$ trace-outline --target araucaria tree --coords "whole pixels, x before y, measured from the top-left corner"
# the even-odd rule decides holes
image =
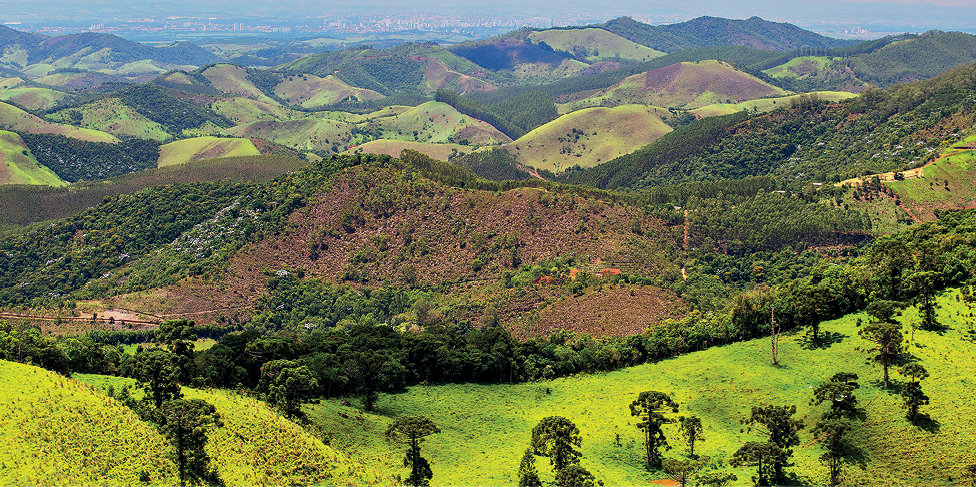
[[[574,423],[566,418],[558,416],[551,416],[543,419],[532,429],[531,445],[535,454],[542,456],[549,457],[552,465],[557,473],[571,465],[578,464],[582,454],[573,447],[581,447],[582,440],[579,430]]]
[[[692,458],[696,457],[694,450],[696,442],[703,441],[702,431],[703,431],[701,419],[695,416],[685,417],[679,417],[680,431],[687,443],[688,449],[688,456]]]
[[[174,353],[158,349],[142,350],[138,350],[130,364],[129,374],[137,380],[145,392],[143,400],[149,402],[154,409],[159,409],[164,402],[182,398],[180,379],[179,357]]]
[[[822,383],[814,390],[814,397],[810,400],[810,405],[819,405],[825,402],[829,404],[830,410],[824,414],[824,418],[832,418],[853,417],[861,411],[858,407],[858,402],[853,392],[860,387],[857,381],[858,377],[855,373],[840,372],[833,375],[829,380]]]
[[[542,483],[535,467],[535,457],[532,448],[527,448],[524,453],[520,463],[518,474],[519,478],[518,487],[541,487]]]
[[[901,329],[901,325],[896,323],[882,322],[880,323],[872,323],[866,326],[859,331],[860,336],[874,344],[874,353],[871,358],[872,361],[879,364],[883,367],[883,375],[885,388],[889,387],[889,367],[897,363],[901,356],[903,336]]]
[[[900,374],[910,379],[910,382],[904,385],[901,392],[903,400],[903,406],[906,410],[906,417],[911,421],[915,421],[919,416],[919,410],[921,406],[929,404],[929,398],[924,393],[921,388],[920,381],[930,376],[925,368],[919,364],[915,363],[911,363],[898,370]]]
[[[387,429],[386,436],[390,441],[399,442],[407,444],[407,450],[404,459],[404,466],[410,468],[411,472],[405,483],[415,487],[429,485],[429,481],[433,476],[432,470],[427,460],[420,455],[420,444],[426,436],[440,432],[439,428],[429,419],[423,416],[415,415],[398,417]]]
[[[662,427],[665,424],[675,421],[665,416],[666,412],[678,413],[679,405],[670,396],[662,392],[654,391],[645,391],[640,393],[637,399],[630,406],[631,416],[637,416],[640,421],[635,425],[644,432],[644,439],[647,463],[650,466],[656,467],[661,465],[661,456],[659,449],[663,447],[667,450],[671,448]]]
[[[824,452],[819,458],[829,469],[829,485],[834,486],[839,484],[842,464],[848,459],[848,444],[847,435],[853,427],[850,421],[840,418],[826,417],[816,424],[812,431],[813,436],[819,440]]]
[[[784,468],[789,465],[789,459],[792,455],[792,447],[800,444],[797,432],[804,427],[803,421],[791,417],[796,413],[796,406],[767,406],[765,407],[753,407],[749,423],[757,423],[765,427],[768,438],[768,443],[778,448],[782,452],[772,456],[773,479],[776,483],[785,481]]]
[[[770,486],[776,478],[775,465],[785,463],[789,455],[776,445],[770,442],[759,442],[751,441],[746,443],[735,452],[729,463],[734,467],[749,466],[757,467],[757,474],[753,479],[754,484],[758,486]]]
[[[275,360],[264,364],[261,368],[261,375],[258,386],[258,390],[265,395],[266,400],[270,406],[279,408],[286,416],[296,418],[302,415],[301,404],[314,397],[319,384],[308,368],[298,362],[285,360]]]
[[[164,402],[158,411],[158,428],[174,447],[173,454],[178,470],[181,487],[186,486],[188,482],[194,485],[213,476],[209,467],[210,458],[205,450],[208,430],[224,426],[214,406],[202,400],[197,399],[189,400],[177,399]]]

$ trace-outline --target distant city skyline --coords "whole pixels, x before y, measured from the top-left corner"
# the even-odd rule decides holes
[[[788,22],[817,32],[844,37],[879,37],[890,33],[921,32],[933,29],[956,30],[976,33],[976,0],[833,0],[814,3],[796,0],[772,2],[755,0],[733,0],[718,2],[698,0],[674,1],[619,1],[608,4],[576,0],[512,0],[490,1],[458,0],[447,2],[440,0],[362,0],[354,4],[339,5],[317,1],[283,0],[274,3],[252,0],[223,0],[196,2],[177,0],[166,2],[133,2],[121,6],[113,0],[6,0],[7,7],[0,14],[0,21],[11,27],[24,26],[32,31],[61,24],[65,31],[83,31],[115,21],[147,21],[164,22],[171,17],[185,17],[208,20],[221,24],[256,25],[259,21],[296,25],[325,24],[329,16],[360,14],[393,13],[392,18],[404,18],[406,14],[424,16],[449,15],[502,18],[534,27],[552,25],[577,25],[601,22],[624,15],[652,24],[663,24],[681,22],[704,15],[740,19],[755,16],[778,22]]]

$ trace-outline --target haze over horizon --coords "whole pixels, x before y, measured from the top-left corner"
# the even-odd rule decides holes
[[[448,2],[440,0],[363,0],[355,5],[339,5],[303,0],[284,0],[273,4],[251,0],[234,1],[226,0],[195,2],[180,0],[164,3],[149,1],[134,2],[123,7],[110,0],[6,0],[7,8],[0,15],[0,21],[12,26],[56,21],[69,22],[133,19],[144,17],[204,16],[216,19],[239,18],[291,21],[316,19],[339,14],[398,12],[410,13],[528,17],[550,17],[560,25],[602,22],[620,16],[629,16],[646,23],[657,24],[677,23],[705,15],[737,19],[757,16],[770,21],[787,22],[822,33],[843,34],[847,30],[862,29],[862,37],[880,36],[891,33],[922,32],[933,29],[976,32],[976,0],[830,0],[814,4],[797,0],[770,2],[755,0],[735,0],[719,3],[702,0],[690,0],[678,3],[659,0],[645,1],[628,0],[608,5],[578,0],[518,0],[494,0],[490,2],[463,0]]]

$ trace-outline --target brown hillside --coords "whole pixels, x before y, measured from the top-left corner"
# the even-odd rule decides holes
[[[389,285],[449,285],[444,303],[457,318],[476,320],[490,308],[518,335],[550,332],[555,315],[567,322],[566,329],[591,331],[599,335],[628,334],[642,331],[649,322],[677,312],[679,299],[655,288],[632,286],[641,303],[639,316],[610,310],[635,297],[612,290],[610,299],[600,299],[598,294],[560,303],[565,292],[559,285],[535,284],[509,290],[499,284],[503,272],[516,270],[512,265],[513,252],[522,266],[551,258],[575,256],[578,262],[599,262],[586,271],[593,275],[603,268],[622,269],[623,273],[649,276],[679,273],[678,266],[665,252],[673,232],[635,208],[544,189],[522,188],[499,193],[448,187],[397,169],[370,165],[347,169],[333,178],[310,204],[293,214],[285,231],[245,247],[231,260],[226,277],[214,284],[195,280],[152,293],[124,298],[137,309],[140,301],[166,315],[182,314],[203,323],[235,314],[245,317],[257,297],[264,292],[268,274],[284,269],[306,269],[306,275],[366,287]],[[600,327],[602,313],[608,313],[607,324]]]

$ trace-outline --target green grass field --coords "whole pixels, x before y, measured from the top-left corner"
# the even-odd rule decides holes
[[[941,485],[959,483],[964,465],[976,462],[971,445],[976,439],[976,390],[972,387],[976,348],[966,331],[972,328],[971,310],[957,301],[958,291],[948,291],[940,299],[939,321],[948,328],[942,332],[916,331],[907,349],[933,375],[922,384],[932,403],[921,410],[934,419],[927,431],[905,420],[896,384],[890,391],[880,387],[881,369],[865,363],[867,342],[858,337],[856,319],[868,319],[863,313],[824,323],[822,330],[830,345],[813,350],[799,333],[781,338],[780,367],[771,366],[768,338],[735,344],[605,374],[576,376],[545,382],[510,385],[467,384],[415,387],[405,394],[381,396],[374,415],[328,401],[308,407],[309,417],[332,434],[332,445],[373,468],[405,473],[398,460],[402,452],[384,442],[381,435],[393,416],[419,413],[432,419],[443,431],[424,442],[424,454],[433,467],[435,485],[512,485],[532,427],[545,416],[561,415],[575,422],[582,432],[582,465],[608,485],[643,485],[666,476],[661,472],[648,471],[642,463],[642,439],[627,408],[642,390],[657,390],[672,393],[681,406],[680,414],[702,417],[705,441],[696,446],[696,451],[725,463],[743,442],[762,439],[739,423],[755,404],[795,405],[808,428],[800,432],[801,446],[794,448],[795,473],[800,484],[824,485],[828,471],[817,459],[823,452],[808,431],[826,407],[809,406],[813,388],[837,371],[857,372],[861,386],[856,395],[867,416],[852,434],[867,463],[845,468],[845,485]],[[665,456],[683,458],[680,440],[674,425],[665,428],[674,448]],[[738,485],[748,485],[753,469],[737,469]],[[537,468],[551,480],[549,461],[538,457]],[[902,319],[905,324],[920,321],[911,308]],[[906,325],[906,339],[913,335]]]
[[[529,39],[536,43],[545,42],[556,50],[582,54],[587,61],[598,61],[617,58],[646,61],[665,55],[665,53],[636,43],[606,30],[594,28],[584,28],[580,29],[552,29],[533,33],[529,35]]]
[[[57,186],[64,186],[68,184],[61,179],[51,170],[38,162],[18,134],[11,132],[0,130],[0,184],[13,184]]]
[[[230,157],[253,156],[261,155],[259,151],[249,139],[242,139],[211,137],[197,137],[168,143],[160,147],[160,152],[158,168],[189,163],[194,161]]]
[[[912,211],[919,218],[926,221],[935,219],[935,211],[940,209],[970,207],[976,204],[976,153],[971,150],[964,150],[944,158],[924,168],[924,177],[899,181],[886,182]]]
[[[210,67],[202,72],[203,76],[207,78],[216,89],[229,95],[236,96],[242,96],[256,100],[272,104],[277,104],[277,102],[266,95],[249,80],[247,78],[247,73],[245,69],[237,66],[225,64],[221,64]]]
[[[337,103],[346,99],[362,101],[369,101],[383,98],[382,94],[374,91],[351,86],[332,76],[328,76],[324,78],[308,74],[289,76],[275,87],[275,93],[289,104],[301,106],[305,108],[314,108]]]
[[[721,103],[709,105],[694,109],[689,111],[700,117],[706,117],[724,115],[745,110],[763,112],[771,111],[781,107],[789,108],[793,100],[805,97],[814,97],[832,102],[841,101],[858,96],[853,93],[839,91],[822,91],[781,97],[764,98],[731,104]]]
[[[455,144],[426,143],[406,141],[400,141],[383,139],[379,139],[365,143],[345,152],[348,153],[355,153],[360,152],[374,154],[385,154],[398,158],[404,149],[414,150],[425,154],[437,160],[446,161],[451,153],[455,150],[459,152],[471,153],[474,149],[472,147]]]
[[[718,103],[737,103],[769,96],[779,96],[785,94],[783,90],[764,82],[725,63],[717,61],[703,61],[695,63],[686,62],[627,77],[611,87],[592,94],[587,92],[575,99],[567,99],[560,111],[565,113],[587,107],[602,106],[615,106],[627,104],[640,104],[663,107],[697,108]]]
[[[82,140],[97,142],[107,142],[114,143],[119,141],[113,135],[95,130],[52,123],[43,120],[38,117],[6,103],[0,102],[0,126],[8,130],[19,132],[44,133],[57,134]]]
[[[45,88],[26,86],[19,86],[7,88],[0,87],[0,101],[11,101],[32,110],[45,110],[51,108],[60,101],[68,97],[67,93]]]
[[[150,120],[131,107],[127,106],[119,98],[105,98],[88,103],[82,106],[61,110],[50,115],[49,119],[55,122],[67,124],[72,123],[72,117],[81,117],[77,124],[82,127],[97,130],[119,136],[126,136],[163,141],[171,137],[164,127],[158,123]]]
[[[794,78],[803,77],[828,68],[833,61],[823,56],[801,56],[793,59],[783,64],[764,71],[767,74],[775,78]]]
[[[612,108],[589,108],[572,112],[533,130],[516,141],[507,145],[506,149],[515,154],[519,163],[541,169],[547,169],[557,173],[576,165],[583,167],[593,167],[621,155],[629,153],[656,140],[672,130],[660,117],[671,114],[665,109],[640,105],[625,105]]]

